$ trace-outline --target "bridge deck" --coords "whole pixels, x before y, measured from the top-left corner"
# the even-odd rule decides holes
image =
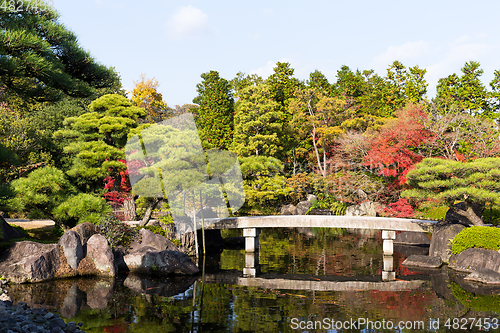
[[[298,227],[315,227],[338,228],[370,229],[385,230],[411,231],[424,232],[432,232],[433,228],[437,221],[397,218],[358,216],[315,215],[278,215],[274,216],[264,216],[236,217],[226,218],[213,223],[214,219],[205,219],[206,229],[223,229],[246,228],[272,228],[279,227],[283,228]]]

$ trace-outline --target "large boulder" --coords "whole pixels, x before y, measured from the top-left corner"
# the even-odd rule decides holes
[[[170,250],[173,251],[179,251],[179,249],[168,239],[160,235],[154,233],[147,229],[140,229],[141,241],[141,246],[147,246],[155,248],[158,251]]]
[[[486,268],[492,270],[496,272],[500,272],[500,255],[497,251],[479,248],[468,248],[460,253],[451,255],[449,262],[449,267],[459,271],[468,272],[478,271]]]
[[[66,258],[66,260],[70,267],[75,270],[77,269],[80,262],[84,258],[84,253],[82,245],[80,240],[80,236],[74,230],[69,230],[59,239],[58,245],[61,247]]]
[[[60,250],[58,244],[42,244],[30,241],[15,242],[11,247],[0,259],[0,273],[9,280],[15,283],[38,282],[51,279],[55,276],[55,272],[59,269],[61,263],[60,258]]]
[[[346,212],[345,215],[348,216],[377,216],[377,212],[380,208],[382,204],[370,201],[365,201],[358,205],[353,205],[346,208]]]
[[[112,250],[108,242],[105,237],[99,234],[95,234],[88,240],[87,245],[87,257],[94,265],[99,274],[103,276],[116,276],[117,268],[115,264],[114,255]]]
[[[174,274],[195,274],[199,272],[198,268],[186,254],[175,251],[158,251],[152,247],[141,247],[141,248],[124,256],[123,259],[130,272],[165,275]]]
[[[464,224],[461,224],[456,221],[446,221],[446,220],[437,223],[434,228],[433,233],[430,244],[429,253],[430,256],[437,256],[441,258],[443,262],[448,263],[451,253],[451,240],[461,231],[466,227]]]
[[[9,241],[13,239],[20,239],[25,238],[25,235],[19,230],[9,225],[1,215],[0,216],[0,242],[5,242]]]
[[[97,227],[93,224],[89,222],[85,222],[85,223],[78,224],[78,225],[71,229],[69,230],[76,232],[80,237],[80,239],[82,246],[86,246],[85,245],[90,237],[91,237],[95,234],[99,233],[99,231]]]
[[[311,207],[312,205],[313,204],[309,201],[302,201],[298,203],[296,207],[296,215],[305,215]]]

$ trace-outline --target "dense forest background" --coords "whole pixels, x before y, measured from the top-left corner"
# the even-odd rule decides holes
[[[319,197],[318,205],[340,214],[347,205],[369,200],[385,205],[378,214],[402,217],[442,218],[443,212],[458,200],[479,205],[479,216],[487,208],[496,213],[500,202],[495,178],[500,174],[499,163],[500,71],[496,70],[492,81],[487,85],[481,81],[482,71],[479,61],[467,61],[461,70],[439,80],[434,98],[428,98],[426,70],[417,66],[408,67],[395,60],[383,74],[343,66],[337,70],[336,82],[331,82],[317,69],[305,81],[295,78],[292,64],[278,62],[269,78],[239,73],[233,78],[222,78],[214,69],[202,74],[192,104],[170,107],[158,91],[159,81],[142,75],[131,92],[124,91],[117,70],[99,63],[78,45],[77,37],[59,22],[57,12],[49,7],[37,7],[19,12],[0,7],[0,188],[0,210],[13,216],[53,218],[60,226],[70,226],[83,221],[94,221],[102,215],[125,206],[133,207],[141,217],[158,204],[153,199],[137,197],[131,190],[125,161],[124,146],[130,134],[157,122],[188,112],[194,114],[204,148],[231,150],[239,156],[244,181],[246,202],[239,214],[275,214],[282,205],[302,201],[311,193]],[[429,172],[431,168],[444,168],[440,174]],[[430,157],[439,161],[424,165]]]

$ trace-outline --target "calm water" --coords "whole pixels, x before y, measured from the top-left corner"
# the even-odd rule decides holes
[[[408,255],[426,252],[423,248],[397,247],[393,258],[396,281],[383,282],[381,276],[384,267],[380,232],[362,234],[332,229],[328,230],[264,229],[260,237],[261,249],[258,257],[260,273],[255,278],[243,276],[243,268],[247,265],[244,251],[240,249],[225,250],[219,255],[206,259],[204,276],[188,277],[154,278],[124,275],[114,279],[78,279],[9,287],[9,294],[16,301],[25,301],[33,307],[43,307],[57,312],[67,321],[83,322],[85,332],[327,332],[411,332],[422,331],[439,332],[458,331],[467,332],[484,330],[486,321],[490,321],[490,331],[500,331],[500,289],[482,287],[465,283],[461,275],[445,269],[423,272],[411,271],[399,265]],[[388,329],[402,321],[408,329]],[[465,318],[473,318],[476,325],[471,328],[472,321]],[[417,329],[422,323],[426,327]]]

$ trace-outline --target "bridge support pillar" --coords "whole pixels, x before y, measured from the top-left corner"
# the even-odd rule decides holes
[[[393,252],[394,245],[393,247],[393,242],[395,238],[395,231],[393,230],[383,230],[382,232],[383,246],[383,254],[385,255],[392,256],[394,251]]]
[[[245,238],[245,251],[248,252],[258,252],[259,250],[259,239],[258,237],[260,233],[260,229],[258,228],[244,228],[243,231],[243,235]]]

